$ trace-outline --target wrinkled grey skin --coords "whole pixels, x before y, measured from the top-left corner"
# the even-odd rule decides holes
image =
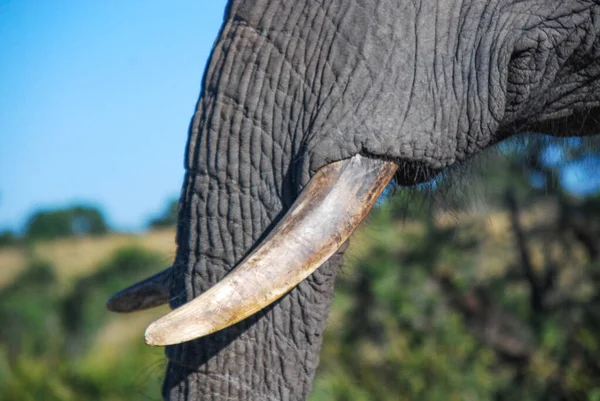
[[[181,196],[174,281],[171,287],[172,307],[180,306],[214,285],[247,254],[287,210],[311,175],[325,164],[358,154],[396,160],[400,166],[399,180],[408,186],[468,157],[513,134],[527,130],[559,135],[584,135],[599,132],[600,78],[600,1],[566,0],[232,0],[226,9],[224,22],[203,80],[202,91],[191,125],[186,155],[186,172]],[[245,321],[210,336],[167,348],[168,366],[162,394],[168,400],[304,400],[310,393],[341,253],[337,255],[277,303]]]

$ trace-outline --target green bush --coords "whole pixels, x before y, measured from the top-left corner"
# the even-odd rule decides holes
[[[179,202],[177,198],[173,200],[169,201],[167,206],[161,215],[151,220],[147,225],[151,228],[162,228],[175,226],[177,223]]]
[[[140,341],[115,361],[107,365],[104,360],[93,360],[89,358],[90,347],[100,328],[115,316],[105,310],[106,299],[115,292],[143,277],[154,273],[162,267],[162,257],[143,248],[129,247],[118,250],[91,275],[78,279],[66,294],[59,294],[53,266],[45,261],[33,261],[13,283],[0,292],[0,319],[8,324],[0,325],[0,400],[42,400],[57,401],[88,400],[92,399],[122,401],[134,399],[158,399],[161,382],[159,376],[163,369],[164,361],[161,349],[151,350]]]
[[[77,280],[71,291],[63,300],[61,304],[61,314],[63,321],[63,325],[69,338],[69,346],[73,352],[80,352],[85,343],[101,326],[109,316],[104,306],[108,297],[131,284],[137,280],[155,273],[163,267],[162,257],[154,253],[138,247],[127,247],[116,251],[112,257],[101,265],[92,275]]]
[[[60,336],[61,329],[57,305],[56,281],[53,265],[46,261],[34,260],[26,268],[14,281],[11,285],[3,289],[0,293],[0,321],[9,323],[0,325],[0,342],[7,346],[7,352],[13,356],[26,350],[35,355],[41,355],[47,350],[58,346],[56,339]]]
[[[75,206],[70,208],[36,212],[31,216],[26,225],[25,235],[28,239],[39,240],[39,239],[46,240],[56,238],[89,235],[100,235],[109,232],[108,226],[103,215],[97,208],[86,206]]]
[[[0,248],[5,247],[14,246],[18,244],[19,243],[19,239],[13,232],[9,230],[5,230],[5,231],[0,232]]]

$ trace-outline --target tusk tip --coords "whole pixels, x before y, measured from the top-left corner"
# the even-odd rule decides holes
[[[147,328],[144,334],[144,340],[147,345],[152,346],[164,346],[177,344],[189,340],[188,338],[183,338],[180,334],[180,332],[173,329],[169,330],[168,325],[166,328],[162,323],[161,325],[162,318],[156,321],[152,322]]]
[[[163,346],[179,344],[184,342],[193,340],[204,336],[210,334],[219,329],[214,325],[208,325],[199,323],[195,325],[186,324],[187,320],[174,319],[170,314],[168,314],[151,323],[146,330],[144,336],[146,344],[152,346]],[[220,327],[227,327],[225,325]]]
[[[155,324],[151,324],[146,330],[144,336],[145,343],[150,346],[163,346],[168,345],[164,340],[156,328]]]

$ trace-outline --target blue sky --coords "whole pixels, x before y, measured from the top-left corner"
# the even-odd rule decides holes
[[[202,73],[222,20],[226,0],[183,0],[179,1],[133,0],[122,1],[0,0],[0,140],[0,229],[22,229],[25,220],[34,210],[65,206],[78,202],[92,203],[102,207],[112,225],[119,229],[133,230],[142,228],[149,217],[160,212],[168,199],[178,195],[183,177],[183,156],[188,126],[199,92]]]

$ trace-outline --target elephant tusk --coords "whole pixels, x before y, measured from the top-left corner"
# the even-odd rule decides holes
[[[154,346],[177,344],[207,335],[239,322],[271,304],[305,279],[338,250],[364,218],[392,178],[398,166],[394,163],[356,155],[352,158],[327,165],[314,175],[290,209],[259,247],[254,251],[221,281],[204,293],[152,323],[147,329],[145,335],[146,343]]]
[[[168,303],[169,299],[169,284],[173,268],[169,267],[161,272],[124,289],[109,298],[106,305],[107,309],[114,312],[127,313],[152,308]]]

